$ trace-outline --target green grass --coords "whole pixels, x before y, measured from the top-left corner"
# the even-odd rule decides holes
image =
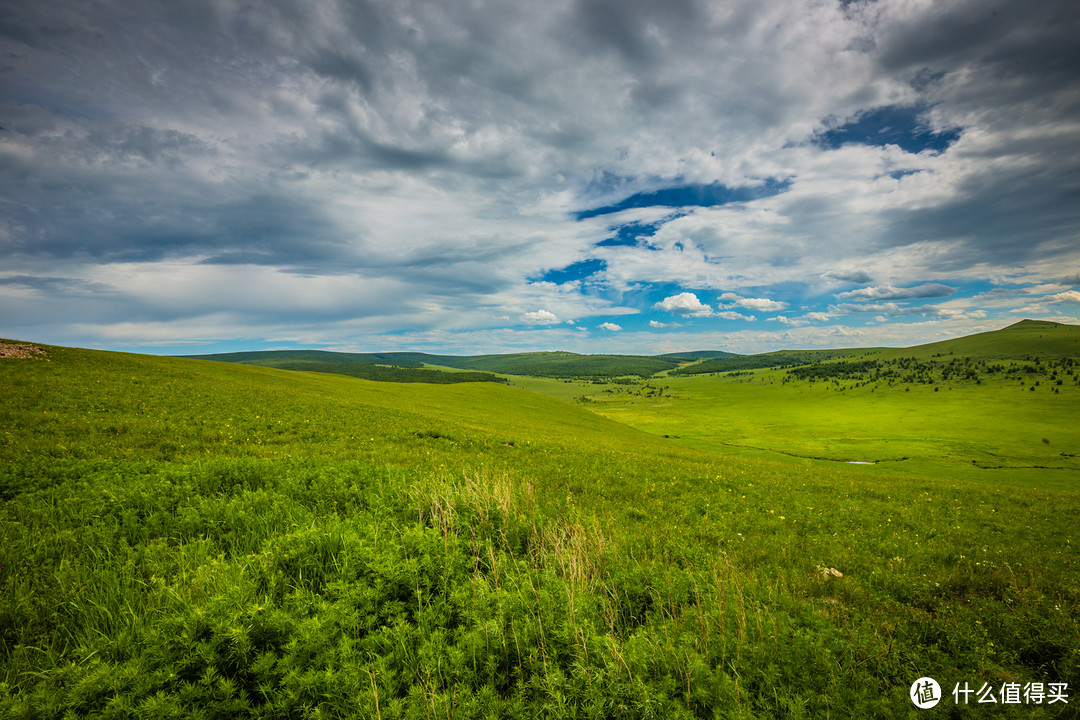
[[[672,376],[695,375],[777,367],[788,367],[852,356],[861,356],[873,350],[860,349],[778,351],[753,355],[716,358],[690,364],[672,370],[667,374]]]
[[[379,380],[388,379],[410,382],[438,382],[493,381],[493,373],[540,376],[557,378],[586,377],[608,378],[628,375],[647,376],[676,367],[687,358],[680,356],[583,355],[566,352],[546,352],[469,356],[451,356],[409,352],[375,353],[339,353],[319,351],[262,351],[195,356],[191,358],[291,369],[328,372]],[[375,377],[373,367],[389,364],[400,368],[449,368],[474,371],[474,376],[467,380],[455,375],[439,375],[430,370],[397,373],[401,378]],[[692,355],[712,355],[717,353],[703,351]]]
[[[1080,470],[1080,383],[1065,374],[1062,386],[1044,376],[1024,374],[1023,381],[994,376],[977,384],[963,379],[929,382],[816,381],[790,379],[795,371],[766,370],[719,377],[672,378],[652,383],[667,388],[663,395],[648,398],[635,395],[632,389],[610,388],[611,392],[586,395],[589,407],[605,416],[659,435],[670,435],[682,443],[702,449],[752,451],[760,456],[783,454],[834,461],[875,462],[889,471],[986,480],[1043,483],[1074,487]]]
[[[688,430],[712,422],[743,433],[798,449],[815,412],[789,407],[817,401],[817,412],[867,411],[878,398],[781,379],[779,370],[729,378],[691,377],[634,385],[515,380],[566,398],[490,383],[443,385],[373,382],[340,376],[187,360],[52,348],[44,358],[0,362],[0,717],[339,717],[412,718],[565,717],[618,718],[917,717],[906,695],[913,679],[930,674],[949,692],[955,682],[1067,682],[1080,688],[1080,575],[1074,519],[1080,506],[1075,470],[1059,470],[1051,483],[1035,470],[920,472],[901,464],[853,466],[716,442],[720,429],[692,438]],[[968,388],[904,390],[874,419],[883,423],[902,406],[915,413],[933,399],[1016,417],[992,417],[995,432],[1040,421],[1053,451],[1067,446],[1076,410],[1076,390],[1024,392],[1024,404],[993,404],[1007,389],[1004,378]],[[994,706],[994,717],[1068,717],[1071,705]],[[862,441],[872,443],[897,429],[863,420]],[[685,438],[662,438],[664,422],[682,423]],[[596,414],[624,413],[650,433]],[[1025,435],[999,451],[1011,455],[1028,444]],[[598,397],[589,403],[566,402],[587,393]]]
[[[932,343],[893,353],[915,356],[921,358],[950,355],[958,355],[991,359],[1003,359],[1022,360],[1036,357],[1051,358],[1069,357],[1080,358],[1080,326],[1057,323],[1048,321],[1023,320],[1001,330],[981,333],[960,338]]]
[[[1051,359],[1066,357],[1080,358],[1080,327],[1047,321],[1023,320],[1004,329],[906,348],[855,348],[777,351],[752,355],[714,358],[687,364],[666,373],[672,376],[694,375],[779,367],[791,367],[805,364],[866,357],[885,359],[912,357],[922,360],[946,356],[976,358],[986,360],[1030,360],[1036,357]]]
[[[1025,320],[1004,330],[912,348],[832,351],[806,358],[811,364],[794,364],[803,353],[776,353],[717,361],[737,363],[726,373],[670,375],[650,383],[660,391],[643,392],[649,385],[585,387],[578,399],[605,416],[697,448],[759,456],[785,455],[828,462],[874,462],[881,469],[930,477],[962,477],[975,480],[1075,487],[1080,461],[1080,354],[1068,354],[1080,332],[1079,327]],[[564,389],[533,381],[533,390],[564,396]],[[791,366],[773,367],[770,358],[791,362]]]

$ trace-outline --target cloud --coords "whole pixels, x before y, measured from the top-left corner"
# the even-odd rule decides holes
[[[788,307],[788,303],[780,301],[776,301],[765,298],[744,298],[729,292],[721,294],[720,299],[729,303],[726,307],[741,307],[762,312],[774,312],[783,310]]]
[[[822,322],[833,318],[829,313],[817,312],[810,312],[800,317],[777,316],[766,318],[766,320],[779,322],[790,327],[799,327],[808,325],[814,322]]]
[[[961,311],[945,311],[935,305],[927,305],[911,307],[906,307],[899,304],[891,303],[869,303],[863,304],[843,303],[831,306],[828,311],[833,314],[846,315],[864,313],[877,313],[883,317],[896,317],[919,316],[932,318],[962,315]]]
[[[1049,304],[1080,304],[1080,292],[1074,290],[1070,290],[1050,296],[1045,300]]]
[[[1074,285],[1079,264],[1080,82],[1074,50],[1080,19],[1071,0],[1046,0],[1028,7],[1004,0],[720,3],[587,0],[566,3],[362,2],[187,3],[6,1],[0,51],[5,59],[0,142],[0,266],[14,281],[1,287],[0,335],[48,333],[52,341],[133,338],[140,327],[157,343],[169,332],[229,338],[292,335],[365,345],[368,333],[414,328],[453,346],[472,347],[506,314],[537,326],[551,325],[536,307],[558,318],[613,317],[649,307],[640,288],[663,287],[667,300],[689,294],[694,302],[661,309],[686,317],[776,313],[796,304],[825,312],[831,302],[879,304],[912,299],[977,297],[987,282]],[[960,312],[1009,313],[988,296]],[[693,293],[732,293],[714,309]],[[910,320],[919,309],[896,307],[878,314]],[[526,338],[562,339],[536,326]],[[831,296],[846,283],[869,286]]]
[[[956,292],[955,288],[938,283],[926,283],[918,286],[906,288],[899,288],[888,286],[869,287],[840,293],[835,295],[836,299],[854,300],[920,299],[946,297]]]
[[[600,328],[613,332],[617,332],[622,330],[621,326],[617,324],[609,322],[605,322],[597,326]]]
[[[670,296],[659,302],[655,303],[653,307],[675,314],[687,317],[704,317],[713,314],[710,306],[701,303],[694,293],[684,292],[676,295]]]
[[[720,311],[713,314],[717,317],[730,320],[739,320],[752,321],[756,320],[756,316],[743,314],[733,311]]]
[[[673,322],[669,323],[662,322],[654,320],[649,320],[649,327],[658,329],[673,328],[677,328],[682,327],[682,324]]]
[[[820,276],[826,280],[840,282],[846,282],[864,284],[872,281],[872,276],[866,272],[857,270],[847,271],[838,270],[834,271],[827,271]]]
[[[532,312],[527,312],[522,315],[522,319],[528,323],[539,324],[551,324],[558,323],[559,319],[556,315],[545,309],[540,309]]]

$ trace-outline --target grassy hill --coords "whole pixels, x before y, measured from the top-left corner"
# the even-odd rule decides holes
[[[470,356],[453,356],[406,352],[354,354],[317,351],[263,351],[189,356],[193,359],[204,359],[272,367],[336,373],[371,379],[385,379],[375,376],[374,366],[383,364],[404,368],[420,368],[429,366],[474,371],[472,375],[455,373],[424,379],[421,373],[398,373],[404,381],[433,382],[497,381],[493,373],[561,378],[580,377],[606,378],[630,375],[647,376],[676,367],[685,358],[617,355],[582,355],[566,352],[547,352]]]
[[[584,377],[615,377],[628,375],[649,376],[657,372],[674,367],[678,364],[678,360],[644,356],[614,355],[583,355],[566,352],[543,352],[500,355],[491,355],[461,358],[437,356],[433,363],[459,368],[518,375],[530,375],[559,378]]]
[[[492,373],[465,371],[449,372],[439,369],[425,367],[425,361],[435,357],[419,353],[379,353],[359,354],[304,350],[293,351],[264,351],[229,353],[212,355],[187,356],[191,359],[201,359],[291,370],[330,373],[384,382],[415,382],[441,384],[450,384],[466,382],[506,382]]]
[[[693,351],[674,353],[670,353],[654,356],[663,359],[671,359],[679,361],[687,361],[720,358],[725,358],[738,357],[737,354],[723,351],[707,350],[702,351]]]
[[[1014,360],[1031,359],[1036,357],[1053,359],[1065,357],[1080,358],[1080,326],[1026,319],[1002,329],[898,350],[892,350],[890,354],[901,354],[919,358],[951,355],[982,359],[1010,359]]]
[[[787,456],[688,447],[534,392],[492,383],[394,384],[236,364],[49,347],[0,362],[0,717],[123,717],[593,717],[597,718],[896,717],[913,713],[907,694],[913,679],[929,674],[949,693],[954,683],[1063,682],[1080,687],[1080,568],[1073,519],[1080,507],[1076,484],[974,481],[961,474],[907,474]],[[1062,705],[995,706],[995,717],[1049,718]],[[773,390],[797,389],[776,375]],[[676,382],[725,384],[701,376]]]
[[[703,374],[778,367],[788,367],[855,356],[861,356],[875,351],[875,349],[853,349],[776,351],[759,354],[712,358],[672,370],[669,375],[674,376]]]
[[[1005,359],[1018,360],[1039,357],[1053,359],[1068,357],[1080,358],[1080,326],[1062,324],[1049,321],[1023,320],[1004,329],[905,348],[859,348],[779,351],[750,355],[711,358],[673,370],[668,374],[673,376],[702,374],[779,367],[790,367],[805,364],[853,358],[879,357],[884,358],[912,357],[922,359],[950,356],[977,359]]]
[[[780,454],[831,461],[890,462],[892,471],[1002,481],[1073,484],[1080,470],[1080,352],[1072,350],[1080,327],[1026,321],[995,332],[910,348],[774,353],[706,362],[725,371],[707,374],[693,371],[707,364],[692,365],[636,388],[605,386],[578,389],[579,400],[603,415],[698,448],[772,456]]]

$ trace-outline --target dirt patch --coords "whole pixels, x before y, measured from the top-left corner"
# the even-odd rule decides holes
[[[18,343],[0,342],[0,359],[9,358],[32,358],[45,356],[46,352],[43,348],[29,344],[23,343]]]

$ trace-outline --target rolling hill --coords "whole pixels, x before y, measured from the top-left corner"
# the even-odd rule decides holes
[[[987,359],[1021,359],[1038,356],[1048,358],[1080,356],[1080,327],[1045,321],[1024,320],[1001,330],[906,348],[854,348],[777,351],[751,355],[739,355],[722,351],[695,351],[652,356],[636,355],[584,355],[566,352],[541,352],[471,356],[438,355],[415,352],[356,353],[303,350],[263,351],[186,356],[190,358],[294,370],[334,373],[373,380],[440,383],[481,382],[504,382],[498,375],[515,375],[566,379],[575,378],[607,379],[630,376],[645,378],[664,372],[671,377],[801,365],[860,357],[896,358],[901,357],[927,358],[947,356]]]
[[[1066,357],[1080,358],[1080,326],[1047,321],[1025,319],[1003,329],[891,351],[890,355],[905,355],[922,359],[930,357],[951,355],[989,360],[1006,359],[1018,360],[1038,358],[1051,359]]]
[[[792,367],[805,364],[862,357],[888,359],[907,357],[923,359],[945,356],[963,357],[982,360],[1047,358],[1080,357],[1080,326],[1070,325],[1048,321],[1023,320],[1005,328],[958,338],[903,348],[889,348],[885,347],[773,351],[766,353],[709,359],[687,365],[671,371],[670,375],[689,375],[780,367]]]
[[[377,365],[392,366],[402,368],[453,369],[466,371],[560,378],[582,377],[605,378],[634,375],[645,377],[673,368],[693,357],[704,357],[718,354],[729,355],[718,351],[702,351],[695,353],[660,356],[606,355],[584,355],[566,352],[542,352],[469,356],[453,356],[406,352],[372,353],[342,353],[318,351],[263,351],[206,355],[186,356],[191,358],[272,367],[344,374],[374,379],[371,368]],[[446,382],[466,381],[451,373]],[[493,377],[474,376],[468,379],[493,381]],[[409,378],[409,373],[401,373],[402,378]]]
[[[714,445],[697,448],[605,418],[585,407],[497,383],[390,383],[240,364],[39,346],[0,360],[0,714],[12,718],[114,717],[647,718],[905,716],[912,680],[928,675],[944,682],[1080,682],[1080,562],[1073,520],[1080,508],[1074,469],[1053,470],[1060,482],[974,480],[936,465],[923,475]],[[780,413],[807,409],[807,384],[783,383],[778,370],[768,370],[754,383],[698,376],[670,381],[702,389],[702,422],[675,397],[650,395],[656,422],[742,426],[761,390],[755,433],[790,440],[791,425],[770,425]],[[1069,433],[1068,398],[1040,385],[1036,393],[997,381],[978,386],[978,392],[1009,391],[1030,403],[1053,397]],[[844,412],[851,391],[817,388],[820,411]],[[1001,717],[1054,718],[1057,705],[994,708]],[[737,390],[743,404],[726,410],[711,387]],[[884,402],[861,430],[870,438],[891,409]],[[925,387],[901,412],[943,395]],[[643,384],[574,385],[641,391]],[[948,401],[959,409],[965,393],[958,384]],[[1046,452],[1065,446],[1051,434]]]

